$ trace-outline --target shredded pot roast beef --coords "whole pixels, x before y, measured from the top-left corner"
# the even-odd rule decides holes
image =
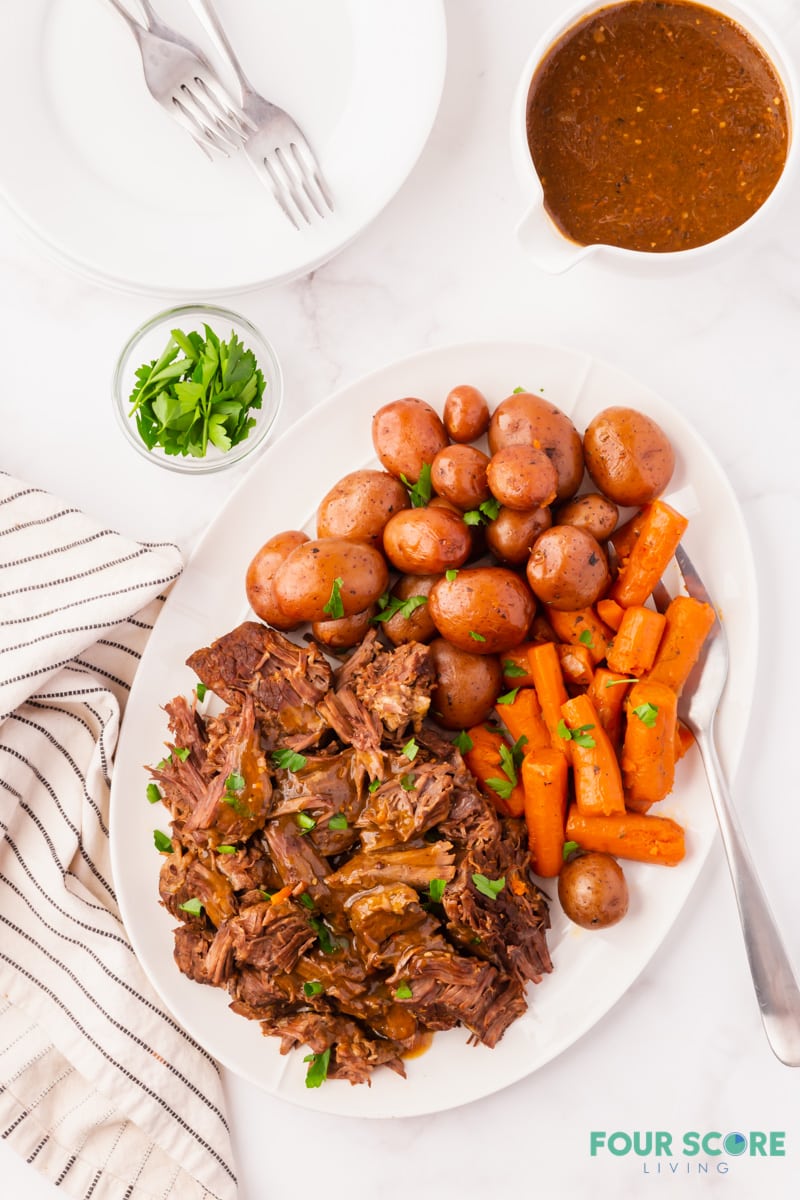
[[[404,1076],[403,1058],[431,1031],[464,1026],[472,1039],[493,1047],[526,1007],[525,987],[552,969],[546,942],[548,906],[529,875],[527,845],[520,822],[502,818],[479,790],[456,748],[426,721],[434,676],[428,648],[417,643],[387,650],[373,632],[335,672],[316,645],[299,646],[263,624],[249,621],[189,657],[188,664],[225,707],[211,717],[179,695],[166,706],[170,730],[169,755],[150,772],[172,817],[172,849],[164,858],[160,879],[161,901],[180,923],[175,932],[175,959],[181,971],[197,982],[227,989],[234,1011],[260,1023],[263,1033],[280,1037],[282,1053],[302,1044],[327,1060],[327,1077],[367,1083],[374,1068],[384,1064]],[[475,878],[495,884],[486,895]]]

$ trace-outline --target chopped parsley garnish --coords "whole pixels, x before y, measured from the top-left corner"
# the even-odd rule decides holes
[[[477,526],[485,523],[491,520],[496,520],[499,514],[501,505],[496,499],[490,498],[479,505],[478,509],[466,511],[463,516],[464,522],[469,526]]]
[[[471,630],[469,632],[469,637],[476,641],[481,642],[486,642],[486,637],[478,632]]]
[[[526,676],[529,673],[523,668],[511,660],[508,659],[503,661],[502,667],[504,675],[508,678],[517,678]]]
[[[237,846],[230,844],[221,844],[217,846],[217,852],[227,855],[231,855],[237,853]]]
[[[648,702],[638,706],[632,710],[634,715],[648,728],[653,728],[656,724],[658,712],[658,707]]]
[[[499,760],[504,772],[505,778],[496,777],[487,779],[486,783],[501,799],[508,800],[518,781],[517,770],[521,764],[524,753],[524,747],[528,739],[523,735],[515,742],[513,747],[508,747],[504,742],[499,748]]]
[[[413,761],[416,757],[419,751],[419,747],[413,736],[403,747],[401,752],[409,761]]]
[[[191,752],[190,748],[186,747],[176,747],[173,752],[173,757],[177,757],[181,762],[185,762],[188,758]]]
[[[596,742],[589,732],[591,730],[595,728],[594,724],[585,724],[570,731],[563,719],[558,722],[557,732],[560,737],[565,740],[571,740],[577,745],[584,748],[595,748]]]
[[[318,981],[306,981],[303,986],[303,991],[306,997],[313,997],[322,993],[324,989],[322,983]]]
[[[348,822],[346,816],[342,813],[336,813],[328,820],[328,828],[336,830],[344,830],[348,828]]]
[[[497,697],[496,704],[508,705],[513,704],[519,690],[519,686]]]
[[[562,849],[562,856],[565,863],[571,856],[573,854],[580,849],[579,843],[573,840],[564,842]]]
[[[407,489],[412,508],[425,507],[432,497],[431,464],[423,463],[417,483],[413,484],[401,473],[400,478]]]
[[[458,569],[454,568],[449,568],[445,573],[445,577],[448,582],[453,582],[457,578],[458,574]]]
[[[184,911],[191,915],[198,916],[202,913],[204,906],[198,897],[194,897],[178,906],[180,910]]]
[[[307,892],[302,892],[298,898],[300,903],[305,907],[311,909],[315,907],[313,899]]]
[[[313,1053],[304,1057],[303,1061],[309,1064],[305,1079],[305,1087],[310,1088],[317,1088],[324,1082],[327,1076],[329,1066],[331,1051],[330,1047],[320,1053]]]
[[[401,775],[400,783],[402,788],[407,791],[412,791],[416,789],[415,777],[413,773]]]
[[[316,824],[316,820],[307,813],[301,811],[296,814],[295,820],[302,833],[306,833],[315,828]]]
[[[160,830],[156,829],[153,832],[155,848],[161,853],[171,853],[173,849],[173,844],[170,838]]]
[[[201,702],[203,701],[206,695],[207,691],[207,687],[204,683],[200,682],[196,685],[195,691],[196,691],[197,700]]]
[[[423,595],[413,595],[405,599],[398,597],[393,597],[386,593],[379,598],[379,607],[380,611],[371,618],[373,622],[385,622],[399,613],[404,619],[408,620],[417,608],[427,603],[427,597]]]
[[[495,880],[489,879],[486,875],[479,873],[473,873],[471,877],[476,890],[481,894],[492,900],[496,900],[500,892],[505,888],[505,876]]]
[[[241,774],[234,772],[229,775],[225,781],[225,787],[227,792],[237,792],[243,790],[246,782],[244,778]]]
[[[513,394],[526,393],[529,390],[521,386],[518,386],[513,389]]]
[[[374,779],[369,782],[368,789],[369,793],[374,793],[381,785],[381,780],[378,779]]]
[[[437,878],[430,880],[428,891],[431,902],[440,903],[442,900],[443,894],[447,885],[447,880]]]
[[[395,997],[398,999],[409,999],[413,998],[412,988],[407,983],[400,983],[395,990]]]
[[[309,919],[309,923],[319,939],[320,947],[325,954],[331,954],[335,953],[338,947],[337,943],[328,927],[321,918],[313,917]]]
[[[507,778],[494,777],[486,779],[486,783],[501,799],[508,800],[511,796],[515,785]]]
[[[604,686],[607,688],[613,686],[624,683],[633,683],[638,682],[638,678],[635,676],[630,676],[628,677],[620,678],[607,681]]]
[[[323,606],[323,610],[330,619],[339,619],[345,616],[344,607],[341,595],[341,589],[344,582],[342,577],[336,577],[333,582],[329,599],[327,603]]]
[[[146,796],[149,803],[152,804],[158,803],[162,798],[160,790],[156,784],[151,782],[147,785],[146,792]]]
[[[274,764],[278,767],[295,773],[305,767],[307,760],[305,756],[291,749],[280,749],[272,752],[271,758]]]
[[[579,634],[579,642],[591,649],[593,648],[593,639],[591,630],[588,627]]]
[[[222,796],[222,802],[228,805],[240,816],[250,816],[252,815],[248,807],[238,795],[229,793]]]
[[[453,739],[453,743],[458,750],[464,755],[473,748],[474,744],[473,740],[465,730],[461,730]]]

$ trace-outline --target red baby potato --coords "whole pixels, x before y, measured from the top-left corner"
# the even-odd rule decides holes
[[[382,554],[371,545],[340,538],[324,538],[308,541],[291,552],[275,573],[273,583],[275,599],[281,610],[297,622],[317,622],[336,617],[336,613],[327,610],[336,592],[341,600],[341,616],[349,617],[366,609],[387,589],[389,576],[388,567]]]
[[[528,444],[512,444],[501,448],[491,456],[487,470],[488,483],[493,495],[503,506],[522,511],[548,506],[556,497],[558,486],[558,473],[552,461],[544,451]]]
[[[657,423],[641,412],[622,406],[612,406],[598,413],[589,424],[584,435],[584,450],[587,470],[594,483],[602,493],[621,506],[640,506],[656,498],[666,489],[674,469],[674,454],[670,441]]]
[[[552,460],[558,475],[557,497],[564,500],[576,491],[582,479],[584,466],[581,439],[574,425],[564,412],[542,397],[520,391],[508,397],[499,404],[492,415],[488,431],[489,447],[493,455],[506,445],[525,444],[541,449]]]
[[[372,437],[374,448],[384,468],[397,478],[404,476],[411,484],[418,481],[423,465],[432,463],[438,451],[448,444],[448,437],[441,419],[434,409],[423,400],[416,398],[404,398],[385,404],[374,416],[372,422]]]
[[[464,510],[474,509],[490,498],[490,489],[487,480],[487,468],[491,461],[486,454],[473,446],[456,444],[445,447],[436,454],[431,467],[431,483],[436,493]]]
[[[317,511],[317,537],[340,537],[369,543],[381,549],[383,529],[391,514],[410,506],[407,490],[399,480],[385,471],[365,469],[351,472],[338,481],[322,500]]]
[[[489,425],[490,415],[488,404],[483,394],[476,388],[469,385],[459,385],[451,390],[446,398],[443,413],[443,422],[448,435],[454,442],[463,443],[475,441],[485,433]]]
[[[487,719],[504,685],[504,681],[499,659],[493,655],[482,655],[461,649],[440,636],[429,644],[437,681],[431,697],[431,716],[446,729],[466,729]]]
[[[619,512],[616,504],[605,496],[598,493],[586,493],[568,501],[557,509],[554,515],[554,523],[561,525],[572,525],[586,530],[599,542],[606,542],[617,525]]]
[[[301,531],[290,530],[274,535],[259,549],[248,566],[245,582],[247,599],[256,615],[271,626],[285,632],[294,629],[299,622],[289,617],[280,608],[274,595],[273,580],[276,570],[296,547],[309,541],[308,535]]]
[[[515,510],[507,507],[501,507],[496,518],[488,523],[485,528],[486,547],[500,562],[518,565],[527,562],[537,537],[552,525],[551,510],[547,507],[524,511]]]
[[[373,603],[367,609],[352,615],[312,622],[311,632],[314,639],[321,644],[333,650],[346,649],[359,644],[371,627],[371,622],[377,607]]]
[[[389,521],[384,530],[384,550],[391,564],[398,570],[407,574],[441,574],[448,569],[459,567],[467,560],[472,548],[470,531],[459,513],[448,507],[432,505],[424,508],[414,508],[397,513]]]
[[[405,609],[399,608],[385,620],[381,621],[382,628],[388,639],[395,646],[413,641],[428,642],[436,635],[436,628],[430,615],[427,600],[433,587],[440,575],[402,575],[392,590],[390,601],[412,601]],[[424,603],[417,602],[424,597]]]
[[[528,583],[539,600],[557,610],[572,611],[590,606],[606,591],[610,578],[605,553],[595,538],[584,530],[574,526],[554,525],[539,536],[534,545],[526,570]]]
[[[525,581],[509,569],[500,567],[475,567],[458,571],[452,579],[442,578],[433,586],[429,601],[431,615],[440,634],[457,647],[481,655],[500,653],[520,644],[525,638],[535,613],[535,600]]]

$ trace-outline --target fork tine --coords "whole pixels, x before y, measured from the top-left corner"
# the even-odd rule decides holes
[[[176,120],[189,132],[193,139],[209,157],[208,145],[229,158],[229,145],[222,140],[212,129],[202,123],[194,112],[186,106],[180,98],[173,96],[173,114]]]
[[[217,106],[207,89],[206,96],[199,95],[184,82],[179,89],[187,106],[192,108],[201,125],[209,129],[232,149],[237,149],[244,141],[243,135],[237,128],[230,124],[221,116]],[[194,83],[204,88],[203,81],[196,76]]]
[[[258,172],[262,168],[274,197],[277,203],[287,218],[292,224],[296,230],[300,231],[300,226],[287,203],[284,192],[284,188],[272,165],[265,155],[260,164],[254,163]]]
[[[297,129],[291,143],[292,152],[301,174],[304,189],[317,212],[322,218],[325,214],[320,208],[309,184],[309,176],[316,189],[316,195],[321,198],[329,211],[333,212],[333,203],[326,182],[315,157],[307,141],[299,129]]]
[[[282,175],[296,209],[306,223],[310,225],[310,218],[306,206],[303,202],[303,194],[302,177],[299,178],[293,169],[293,156],[288,153],[284,146],[275,146],[274,157],[279,166]]]

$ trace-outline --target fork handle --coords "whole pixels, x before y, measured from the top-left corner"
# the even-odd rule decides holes
[[[198,16],[220,54],[226,59],[237,79],[242,94],[241,99],[244,104],[248,93],[253,93],[254,89],[246,75],[224,29],[217,13],[210,0],[189,0],[191,7],[197,11]]]
[[[800,989],[774,918],[750,857],[736,814],[731,805],[729,792],[716,750],[712,729],[707,732],[694,730],[712,796],[730,871],[752,977],[767,1039],[777,1058],[788,1066],[800,1066]]]
[[[144,27],[125,7],[120,0],[107,0],[108,3],[112,5],[127,24],[138,40],[139,34],[144,31]]]

